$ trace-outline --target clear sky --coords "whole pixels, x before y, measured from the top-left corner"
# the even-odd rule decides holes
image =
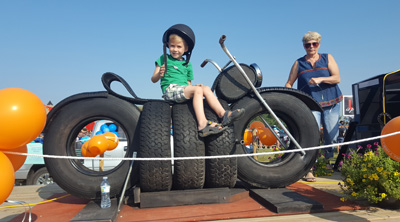
[[[229,60],[218,44],[219,37],[223,34],[227,35],[226,45],[238,62],[248,64],[257,63],[263,72],[264,79],[262,87],[282,86],[286,83],[290,69],[295,60],[305,54],[301,40],[306,31],[317,31],[323,36],[319,52],[332,54],[339,66],[341,77],[340,87],[345,95],[352,95],[351,85],[379,74],[391,72],[400,69],[400,0],[367,0],[357,1],[341,0],[329,1],[267,0],[251,1],[220,0],[208,1],[133,1],[75,0],[62,1],[48,0],[14,1],[0,0],[0,89],[12,87],[24,88],[36,94],[45,104],[50,100],[54,104],[71,95],[84,92],[103,91],[101,76],[104,72],[113,72],[123,77],[131,86],[138,96],[144,98],[161,99],[161,91],[159,83],[153,84],[150,79],[155,67],[154,62],[162,53],[162,36],[165,30],[177,23],[188,24],[196,33],[196,45],[191,59],[195,77],[194,84],[212,85],[218,71],[210,64],[201,69],[200,65],[204,59],[214,59],[221,67]],[[116,90],[126,94],[119,86],[113,84]]]

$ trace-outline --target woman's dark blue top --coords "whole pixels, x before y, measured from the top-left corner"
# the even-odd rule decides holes
[[[309,85],[308,83],[311,78],[318,77],[329,77],[330,73],[328,69],[328,54],[319,54],[319,57],[314,68],[311,63],[306,61],[305,56],[298,59],[298,89],[311,95],[322,107],[326,107],[331,106],[343,100],[343,95],[337,84],[332,84],[322,83],[318,85]]]

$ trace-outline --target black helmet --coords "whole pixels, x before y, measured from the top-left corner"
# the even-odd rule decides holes
[[[166,47],[168,47],[169,36],[172,34],[176,34],[185,40],[185,41],[188,46],[188,50],[189,51],[185,52],[186,58],[186,64],[188,63],[190,59],[191,53],[195,45],[195,36],[193,31],[189,26],[182,24],[177,24],[172,26],[167,30],[165,32],[162,39],[164,46],[164,52],[166,51]]]

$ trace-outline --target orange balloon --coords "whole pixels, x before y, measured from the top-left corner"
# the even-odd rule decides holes
[[[244,138],[243,136],[244,141],[244,145],[246,145],[246,146],[251,144],[253,140],[252,131],[253,130],[247,129],[246,129],[244,133]]]
[[[108,143],[108,149],[106,150],[110,151],[114,149],[118,146],[119,142],[119,139],[117,135],[111,132],[107,132],[103,134],[106,138]]]
[[[86,141],[81,147],[81,152],[82,156],[87,157],[89,157],[87,151],[88,153],[87,146],[89,142],[90,141]]]
[[[8,88],[0,90],[0,121],[1,125],[0,130],[0,149],[13,149],[27,144],[34,140],[43,130],[46,122],[46,110],[44,105],[40,99],[34,94],[28,90],[17,88]]]
[[[253,121],[255,122],[252,122],[249,128],[250,129],[251,129],[258,128],[256,129],[261,128],[265,128],[264,124],[262,122],[258,121]]]
[[[94,136],[89,140],[88,149],[92,154],[100,155],[104,153],[108,148],[108,143],[106,138],[103,134],[99,134]]]
[[[266,128],[261,128],[263,129],[259,129],[259,138],[262,143],[267,146],[270,146],[276,143],[277,141],[277,139],[273,134],[270,129]]]
[[[14,186],[15,180],[14,169],[12,164],[6,155],[2,152],[0,152],[0,180],[0,204],[1,204],[8,198],[12,191]]]
[[[94,157],[98,155],[96,154],[91,153],[89,149],[88,150],[89,141],[89,140],[87,141],[83,144],[81,148],[81,152],[82,156],[87,157]]]
[[[26,155],[22,155],[10,154],[4,153],[8,158],[11,162],[13,166],[15,173],[18,169],[22,168],[21,167],[25,162],[27,157]],[[27,153],[27,147],[28,146],[24,145],[23,146],[10,150],[10,152]]]
[[[400,151],[399,147],[400,139],[400,134],[399,134],[391,136],[382,138],[381,137],[381,141],[382,147],[387,154],[389,156],[394,160],[400,162]],[[385,135],[399,131],[400,131],[400,116],[390,120],[384,127],[382,130],[381,135]]]

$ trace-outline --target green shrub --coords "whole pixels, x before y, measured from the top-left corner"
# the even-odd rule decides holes
[[[363,198],[368,200],[371,203],[376,203],[381,201],[386,198],[391,197],[396,199],[400,199],[400,163],[391,159],[377,143],[374,143],[375,149],[370,145],[366,147],[364,154],[358,153],[358,152],[363,150],[363,147],[359,147],[357,151],[347,154],[341,169],[341,174],[344,178],[343,183],[339,183],[346,196],[340,200],[344,201],[347,199],[359,199]]]

